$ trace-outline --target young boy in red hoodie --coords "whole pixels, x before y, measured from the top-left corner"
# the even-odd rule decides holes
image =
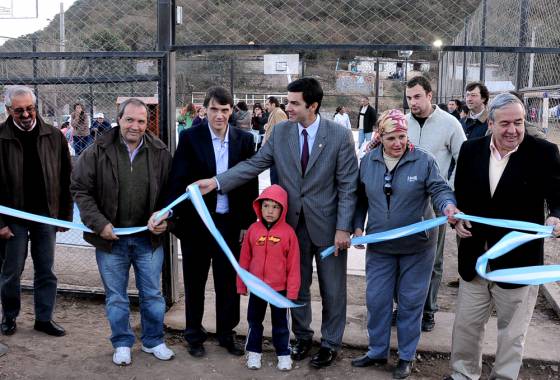
[[[277,185],[271,185],[253,202],[253,207],[258,218],[249,228],[243,242],[239,262],[242,267],[291,300],[297,300],[300,284],[300,255],[298,242],[295,232],[286,222],[288,198],[286,191]],[[247,368],[252,369],[259,369],[261,365],[263,327],[262,323],[266,314],[267,302],[252,294],[249,299],[247,316],[249,327],[246,344],[247,360]],[[278,360],[277,369],[285,371],[291,370],[292,366],[289,343],[290,332],[288,326],[288,309],[283,309],[270,305],[272,324],[272,337]],[[238,276],[237,283],[237,289],[239,294],[247,295],[247,288]]]

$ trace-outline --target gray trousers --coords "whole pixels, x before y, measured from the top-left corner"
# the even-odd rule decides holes
[[[319,254],[327,247],[317,247],[312,242],[305,223],[305,218],[301,215],[296,231],[299,242],[300,251],[301,285],[298,298],[298,303],[302,303],[306,306],[291,309],[292,321],[292,330],[297,339],[303,339],[308,340],[312,339],[314,332],[310,326],[312,320],[311,299],[310,287],[312,282],[313,268],[313,258],[316,262],[322,303],[321,340],[321,346],[336,350],[340,349],[346,322],[347,293],[346,288],[347,251],[339,252],[338,256],[332,255],[322,261]]]

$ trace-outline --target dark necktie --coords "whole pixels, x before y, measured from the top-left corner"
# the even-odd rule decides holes
[[[304,175],[306,170],[309,159],[309,155],[308,140],[307,138],[308,134],[307,132],[304,128],[302,132],[303,138],[303,146],[302,148],[301,159],[302,175]]]

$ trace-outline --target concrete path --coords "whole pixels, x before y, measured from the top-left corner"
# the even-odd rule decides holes
[[[560,337],[560,325],[552,323],[544,324],[540,321],[538,326],[533,324],[529,327],[524,358],[551,362],[560,363],[560,345],[558,345],[558,337]],[[419,352],[450,353],[451,337],[454,318],[454,313],[438,312],[436,316],[436,328],[431,333],[423,333],[418,348]],[[344,339],[344,344],[353,347],[367,349],[366,312],[365,306],[349,305],[347,309],[347,324]],[[166,327],[172,330],[183,330],[185,326],[185,310],[184,301],[180,300],[166,314],[165,322]],[[486,337],[483,351],[485,355],[494,356],[496,350],[497,324],[496,318],[492,317],[487,326]],[[205,314],[203,324],[208,331],[215,332],[215,322],[214,293],[207,291]],[[318,340],[320,336],[321,306],[319,302],[312,302],[313,317],[312,326],[316,333],[314,338]],[[247,306],[248,297],[241,297],[242,319],[236,330],[239,334],[244,336],[248,328],[246,320],[244,319]],[[264,324],[266,337],[271,337],[271,323],[268,314]],[[396,348],[396,329],[392,328],[391,348]]]

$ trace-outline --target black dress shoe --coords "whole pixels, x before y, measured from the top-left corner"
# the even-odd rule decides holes
[[[321,347],[317,353],[313,356],[310,362],[311,365],[316,368],[323,368],[331,365],[337,356],[337,352],[329,348],[325,347]]]
[[[10,318],[4,317],[0,326],[1,331],[3,335],[13,335],[16,331],[17,328],[16,323],[16,319],[14,318]]]
[[[293,345],[291,347],[291,355],[292,359],[296,361],[300,361],[307,357],[312,346],[312,341],[310,340],[301,339],[297,339]]]
[[[387,364],[387,359],[385,358],[370,358],[367,354],[364,354],[364,355],[354,359],[350,362],[353,367],[365,367],[374,366],[378,367]]]
[[[196,344],[188,344],[188,351],[191,356],[198,358],[205,357],[206,353],[205,349],[202,343],[198,343]]]
[[[51,320],[49,321],[40,321],[36,320],[34,325],[34,329],[38,331],[40,331],[52,336],[56,336],[60,337],[65,335],[65,330],[59,325],[55,322]]]
[[[219,343],[220,346],[226,348],[227,351],[231,354],[237,356],[242,356],[246,353],[245,352],[242,346],[233,340],[229,341],[228,341],[221,343]]]
[[[422,320],[421,330],[424,332],[428,332],[432,331],[435,327],[435,322],[434,315],[432,314],[424,314]]]
[[[393,372],[393,379],[404,379],[410,376],[413,366],[413,362],[400,359],[399,359],[396,367]]]

